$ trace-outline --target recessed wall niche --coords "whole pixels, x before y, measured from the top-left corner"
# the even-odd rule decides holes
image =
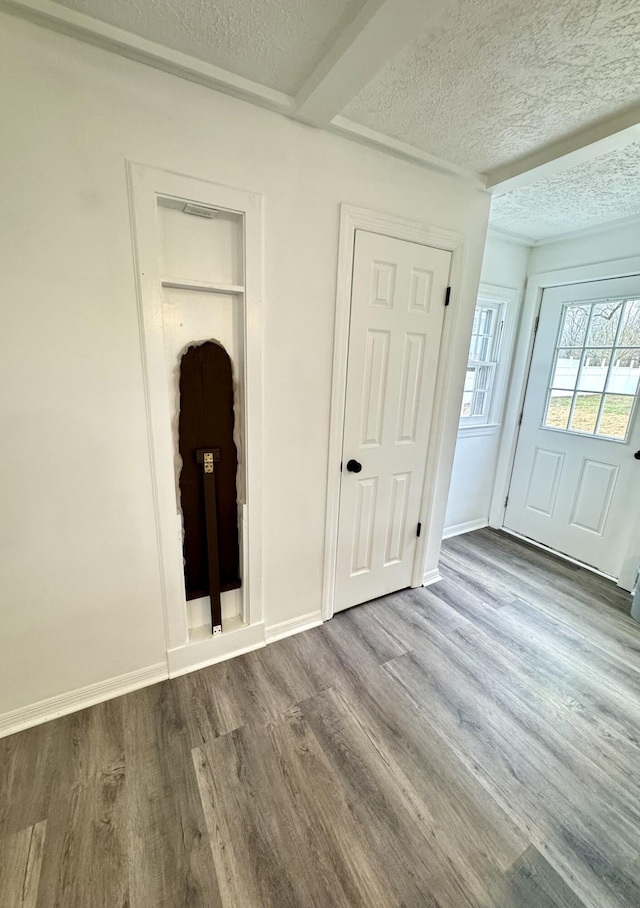
[[[149,448],[149,464],[158,556],[159,594],[163,611],[170,678],[266,645],[263,596],[262,533],[262,197],[256,193],[138,163],[127,162],[127,171]],[[178,455],[179,367],[185,349],[209,341],[218,342],[232,358],[235,438],[232,446],[237,449],[237,506],[241,589],[231,589],[231,581],[225,583],[221,633],[213,634],[208,595],[200,602],[187,600],[184,565],[183,520],[178,482],[181,466]]]
[[[242,565],[243,526],[246,503],[245,448],[243,402],[244,355],[244,235],[242,214],[174,198],[157,196],[157,206],[162,310],[165,354],[170,393],[169,402],[174,451],[176,501],[180,509],[179,479],[182,463],[178,450],[179,394],[180,362],[188,347],[214,341],[223,346],[232,361],[235,423],[234,439],[238,454],[238,524]],[[203,639],[212,634],[209,596],[187,600],[189,640]],[[223,632],[244,622],[242,589],[235,589],[221,593]]]

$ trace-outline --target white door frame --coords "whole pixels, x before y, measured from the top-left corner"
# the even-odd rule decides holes
[[[140,336],[150,454],[150,461],[169,673],[172,677],[265,644],[262,592],[262,225],[262,199],[260,195],[144,165],[127,162],[127,177],[130,201]],[[157,197],[176,198],[242,214],[244,227],[244,285],[238,296],[244,309],[244,350],[242,383],[244,391],[243,433],[246,463],[246,503],[242,509],[242,626],[203,640],[190,640],[184,582],[182,540],[182,521],[176,505],[175,446],[171,423],[170,393],[165,355],[165,330],[162,304],[157,207]]]
[[[444,323],[440,347],[433,413],[430,431],[420,515],[423,531],[417,543],[411,585],[417,587],[423,584],[427,543],[434,530],[440,537],[442,528],[432,526],[432,508],[437,470],[440,459],[450,371],[441,367],[443,362],[451,362],[460,308],[458,304],[462,279],[465,239],[462,234],[346,204],[340,206],[340,223],[329,442],[322,612],[323,621],[332,618],[334,611],[338,527],[341,480],[340,465],[342,458],[344,416],[345,408],[353,261],[356,230],[362,230],[451,252],[450,286],[451,290],[450,305]]]
[[[640,256],[626,258],[528,275],[508,394],[490,510],[489,525],[500,530],[504,527],[505,503],[510,484],[519,433],[519,417],[523,407],[533,350],[535,325],[540,309],[544,290],[548,288],[640,274]],[[623,569],[617,583],[625,589],[630,589],[640,556],[640,517],[630,541]]]

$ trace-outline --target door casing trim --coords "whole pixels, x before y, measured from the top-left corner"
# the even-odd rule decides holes
[[[519,415],[523,407],[533,350],[535,322],[540,310],[544,290],[554,287],[632,276],[640,273],[640,256],[626,258],[532,274],[528,276],[526,286],[511,375],[508,381],[507,403],[505,411],[489,517],[489,526],[498,529],[504,529],[505,501],[509,490],[519,432]],[[623,570],[618,580],[618,585],[625,589],[631,589],[636,569],[631,566],[640,559],[640,515],[630,540]]]
[[[459,305],[465,253],[465,238],[463,234],[343,203],[340,207],[340,221],[330,419],[322,608],[322,619],[327,620],[333,616],[334,610],[340,487],[340,465],[342,456],[353,263],[356,230],[362,230],[443,250],[452,253],[449,281],[451,288],[450,304],[444,322],[440,345],[434,402],[419,519],[424,529],[417,543],[411,585],[417,587],[423,584],[428,542],[435,530],[440,537],[442,528],[434,527],[432,508],[443,439],[443,426],[452,370],[442,369],[442,363],[451,361],[460,309]]]

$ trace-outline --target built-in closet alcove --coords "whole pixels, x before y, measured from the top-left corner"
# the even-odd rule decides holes
[[[128,165],[138,278],[142,344],[145,361],[153,478],[170,673],[178,674],[262,644],[264,639],[261,593],[260,523],[261,403],[261,249],[260,196],[139,165]],[[212,343],[224,349],[231,362],[233,397],[233,445],[237,454],[236,493],[240,584],[221,593],[222,629],[212,630],[210,596],[193,594],[185,585],[184,519],[179,482],[183,465],[179,442],[180,412],[180,367],[186,352],[195,347]]]
[[[229,356],[232,366],[234,425],[234,439],[238,456],[238,469],[236,478],[239,539],[242,546],[242,520],[246,499],[243,452],[244,316],[244,244],[243,215],[160,195],[157,202],[160,239],[160,262],[165,349],[168,374],[171,382],[170,417],[173,430],[175,465],[178,505],[182,505],[179,484],[180,474],[183,466],[178,443],[180,400],[179,387],[181,362],[188,348],[212,341],[222,346]],[[191,598],[187,587],[187,608],[190,639],[206,637],[211,631],[210,596]],[[243,619],[241,588],[221,593],[223,627],[234,627]],[[183,522],[184,536],[184,512],[180,506]]]

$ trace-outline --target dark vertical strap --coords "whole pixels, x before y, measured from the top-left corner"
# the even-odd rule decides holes
[[[203,475],[208,571],[213,633],[220,633],[222,629],[219,554],[215,471],[214,466],[214,459],[219,460],[219,449],[212,449],[209,451],[197,450],[197,460],[203,465]]]

